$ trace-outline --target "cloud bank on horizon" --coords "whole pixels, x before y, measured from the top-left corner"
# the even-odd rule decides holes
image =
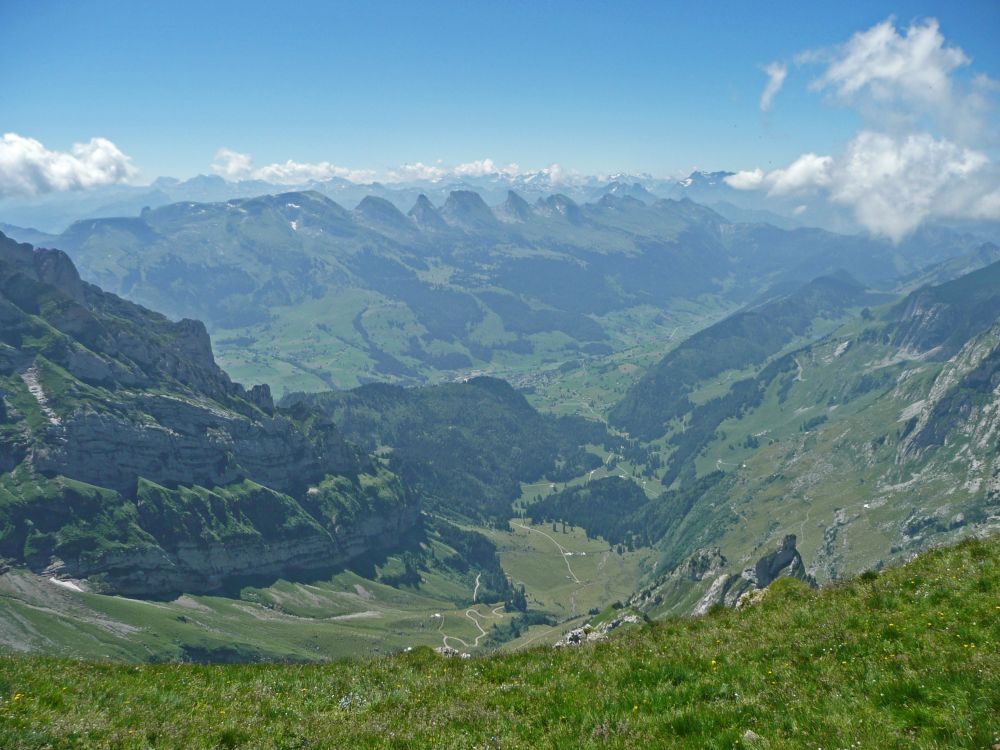
[[[335,165],[327,161],[311,163],[290,160],[255,168],[252,156],[221,147],[217,152],[211,167],[214,173],[232,181],[254,179],[280,184],[293,185],[338,178],[361,184],[377,181],[394,183],[416,181],[436,181],[447,178],[473,177],[494,174],[516,176],[522,172],[518,164],[499,165],[489,158],[463,163],[456,166],[445,166],[441,163],[430,165],[420,162],[405,164],[382,173],[369,169],[356,169]],[[557,182],[564,171],[559,165],[555,164],[541,171],[549,174],[553,182]]]
[[[771,118],[781,118],[780,97],[800,69],[814,69],[806,89],[820,96],[825,106],[845,107],[858,113],[863,123],[839,153],[806,152],[776,170],[744,169],[724,178],[730,188],[792,201],[797,216],[815,199],[848,208],[867,231],[899,241],[929,219],[1000,219],[1000,165],[988,156],[1000,147],[1000,128],[995,127],[1000,82],[973,70],[973,62],[963,49],[947,40],[932,17],[900,28],[891,17],[831,48],[806,50],[787,61],[777,60],[761,68],[768,77],[757,106]],[[0,138],[0,198],[137,183],[140,174],[133,161],[108,139],[97,137],[63,151],[49,150],[39,140],[9,132]],[[230,181],[258,180],[273,184],[294,186],[338,178],[359,184],[437,181],[497,174],[510,178],[536,173],[545,176],[549,184],[571,184],[582,176],[557,164],[529,173],[516,164],[500,165],[487,157],[455,165],[415,162],[381,170],[345,167],[328,161],[310,162],[287,161],[256,165],[251,155],[220,147],[210,167],[214,173]]]
[[[139,172],[129,158],[109,140],[95,137],[86,143],[76,143],[69,152],[50,151],[38,140],[7,132],[0,139],[0,197],[15,195],[33,195],[55,191],[82,189],[131,181]]]
[[[728,185],[738,190],[763,190],[772,196],[817,194],[852,209],[858,222],[872,232],[899,241],[929,218],[1000,219],[1000,170],[983,151],[997,144],[997,129],[990,124],[1000,83],[980,73],[967,80],[958,75],[973,62],[961,48],[947,43],[935,18],[912,24],[901,34],[891,18],[853,36],[847,42],[832,49],[804,51],[793,60],[797,66],[824,65],[822,73],[809,84],[809,89],[825,95],[829,103],[856,109],[865,123],[838,156],[804,153],[787,166],[766,172],[759,168],[740,171],[724,179]],[[760,101],[761,111],[768,111],[785,82],[788,69],[786,63],[776,62],[764,68],[769,77]]]

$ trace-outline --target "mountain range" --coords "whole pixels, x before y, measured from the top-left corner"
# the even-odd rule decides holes
[[[1000,386],[1000,269],[996,247],[976,237],[937,229],[900,246],[816,230],[733,223],[697,203],[610,195],[583,205],[558,194],[530,203],[514,192],[492,209],[476,192],[455,192],[439,207],[421,196],[407,214],[371,195],[350,212],[316,192],[151,208],[135,218],[78,221],[57,239],[71,253],[0,240],[0,585],[19,613],[0,638],[32,648],[58,647],[84,623],[95,644],[135,656],[207,658],[314,658],[307,644],[334,601],[353,601],[344,616],[382,619],[376,630],[395,643],[449,641],[449,632],[425,628],[426,613],[447,609],[467,629],[490,615],[469,605],[505,602],[512,621],[492,643],[536,637],[583,618],[577,599],[593,584],[652,616],[696,612],[735,602],[782,574],[821,583],[907,559],[925,548],[1000,527],[997,400]],[[287,357],[251,339],[266,330],[269,342],[315,352],[315,361],[294,363],[314,380],[288,378],[277,402],[266,385],[242,387],[217,363],[212,348],[250,351],[264,373]],[[518,386],[472,371],[506,355],[527,371],[542,363],[545,377]],[[146,616],[106,594],[165,600],[150,638],[130,635]],[[345,319],[368,360],[319,351],[323,339],[344,342]],[[214,618],[199,631],[175,630],[191,595]],[[337,367],[363,381],[368,372],[410,384],[370,383],[349,390],[329,388]],[[283,625],[264,635],[246,624],[279,606]],[[649,322],[686,332],[629,344]],[[85,600],[52,598],[46,579],[87,591]],[[346,621],[336,626],[357,646],[371,635]],[[601,559],[571,563],[570,538]],[[551,576],[549,539],[570,575]],[[226,322],[258,315],[237,341]],[[103,278],[132,302],[87,281]],[[459,382],[419,385],[451,371]]]
[[[278,393],[348,387],[373,380],[417,384],[489,373],[517,381],[573,359],[607,355],[644,341],[669,338],[679,329],[691,331],[772,291],[846,268],[864,285],[891,288],[902,277],[965,256],[973,268],[985,244],[980,236],[930,228],[897,245],[860,235],[847,236],[816,229],[782,229],[769,224],[735,223],[690,200],[657,199],[648,204],[626,190],[605,192],[597,202],[579,203],[560,193],[530,202],[511,190],[502,203],[491,208],[478,192],[453,190],[440,206],[420,194],[405,214],[384,198],[368,195],[351,211],[318,192],[293,192],[208,203],[183,202],[144,210],[136,217],[77,220],[56,237],[11,230],[15,238],[58,247],[70,255],[86,280],[172,317],[204,320],[223,364],[237,379],[268,382]]]

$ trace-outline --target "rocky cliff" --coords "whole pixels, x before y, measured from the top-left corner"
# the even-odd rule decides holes
[[[778,547],[738,574],[728,573],[729,562],[718,547],[697,550],[689,557],[630,598],[627,604],[646,612],[656,610],[664,603],[675,606],[674,613],[706,614],[713,606],[720,605],[737,608],[756,592],[762,591],[779,578],[793,577],[815,587],[816,581],[807,571],[796,545],[796,535],[785,535]]]
[[[328,418],[300,409],[293,412],[276,409],[266,385],[247,389],[232,381],[215,363],[205,326],[194,320],[174,322],[81,281],[69,257],[57,250],[36,250],[0,235],[0,556],[57,575],[89,579],[101,589],[142,595],[214,590],[237,578],[284,575],[339,566],[368,551],[391,548],[420,521],[416,500],[396,478],[347,441]]]
[[[708,589],[695,606],[692,614],[699,615],[707,613],[713,606],[722,605],[733,607],[739,606],[743,597],[766,588],[777,579],[784,577],[797,578],[815,587],[816,582],[807,572],[801,556],[796,547],[796,535],[789,534],[785,536],[777,549],[761,557],[755,565],[747,567],[739,575],[722,573],[715,577]]]

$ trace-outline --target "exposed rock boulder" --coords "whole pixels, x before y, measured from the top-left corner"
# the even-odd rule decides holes
[[[570,646],[577,646],[589,643],[607,640],[611,632],[626,624],[639,624],[643,621],[639,615],[629,612],[620,614],[611,620],[602,623],[596,627],[592,627],[588,624],[581,628],[574,629],[565,634],[562,638],[554,644],[555,649]]]
[[[754,565],[746,568],[738,575],[722,573],[716,576],[709,588],[695,606],[692,613],[696,615],[705,615],[713,606],[722,605],[730,607],[745,606],[760,599],[757,593],[763,590],[780,577],[794,577],[816,587],[816,581],[807,572],[801,556],[796,547],[796,535],[789,534],[785,536],[777,549],[765,555]]]
[[[692,581],[701,581],[708,577],[713,577],[726,567],[727,560],[718,547],[698,550],[677,567],[673,572],[673,576]]]

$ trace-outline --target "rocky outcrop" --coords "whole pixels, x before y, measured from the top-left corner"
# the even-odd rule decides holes
[[[53,287],[70,299],[81,304],[84,298],[84,285],[75,266],[66,254],[61,251],[53,249],[34,249],[31,245],[14,242],[0,232],[0,241],[3,245],[2,261],[8,268],[6,277],[20,276],[23,284],[24,279],[29,279],[45,285]]]
[[[571,630],[554,644],[554,648],[563,648],[569,646],[575,646],[607,640],[611,632],[626,624],[640,624],[643,620],[639,615],[627,612],[618,615],[612,619],[593,627],[588,624],[581,628]]]
[[[785,536],[777,549],[765,555],[754,565],[746,568],[738,575],[724,573],[717,575],[708,589],[694,607],[692,615],[705,615],[713,606],[720,605],[736,607],[744,596],[752,592],[764,590],[774,581],[783,577],[793,577],[816,587],[816,581],[807,572],[801,556],[796,547],[796,535],[789,534]]]
[[[668,606],[674,603],[678,604],[687,599],[691,591],[697,591],[699,582],[708,579],[714,579],[727,569],[728,561],[717,546],[697,550],[674,568],[662,574],[642,589],[634,593],[626,602],[627,606],[634,607],[645,612],[656,609],[668,601]]]
[[[727,565],[727,560],[718,547],[699,549],[676,568],[672,573],[673,577],[691,581],[700,581],[708,577],[714,576]]]
[[[966,342],[987,330],[1000,314],[1000,263],[994,263],[938,286],[924,286],[913,292],[893,308],[890,314],[892,322],[887,329],[893,344],[908,352],[921,353],[923,357],[940,361],[946,360],[956,354]]]
[[[30,462],[40,474],[66,476],[117,491],[132,497],[139,477],[163,484],[226,485],[246,478],[282,492],[297,494],[327,474],[352,472],[360,467],[360,457],[338,434],[332,424],[325,425],[323,439],[314,439],[284,415],[259,415],[255,420],[210,402],[175,395],[139,393],[127,398],[122,408],[108,414],[82,408],[62,418],[55,439],[37,442],[31,450]]]
[[[264,537],[235,543],[227,542],[184,541],[171,550],[157,545],[108,552],[95,559],[54,560],[42,573],[57,578],[86,579],[93,590],[130,596],[161,598],[183,593],[210,593],[225,589],[229,584],[251,581],[273,581],[280,577],[292,578],[334,570],[365,554],[392,549],[419,524],[419,508],[415,503],[401,505],[392,512],[372,515],[352,524],[336,526],[330,529],[311,528],[307,534]]]

